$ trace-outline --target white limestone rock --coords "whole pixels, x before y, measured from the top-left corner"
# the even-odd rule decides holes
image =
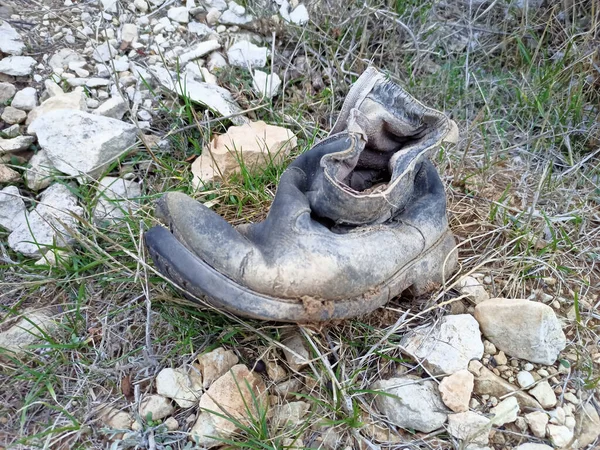
[[[229,64],[237,67],[248,68],[261,68],[265,66],[267,62],[268,50],[266,47],[260,47],[248,41],[243,40],[234,44],[228,49],[227,54]]]
[[[26,210],[25,204],[17,187],[15,186],[8,186],[1,190],[0,191],[0,227],[10,231],[14,230],[17,227],[24,221]]]
[[[469,363],[473,359],[482,359],[484,348],[481,338],[478,324],[472,316],[467,314],[444,316],[438,325],[429,325],[410,332],[401,340],[401,346],[405,352],[424,364],[425,367],[435,375],[450,374],[467,368]]]
[[[480,303],[476,306],[474,315],[478,322],[484,335],[500,350],[511,356],[523,359],[535,363],[550,365],[554,364],[559,354],[566,347],[566,339],[560,323],[552,308],[542,303],[528,300],[514,299],[491,299]]]
[[[17,31],[6,21],[0,21],[0,53],[17,56],[21,55],[25,49],[25,45],[21,37]]]
[[[375,402],[379,411],[391,422],[400,427],[409,428],[428,433],[442,427],[448,416],[448,411],[445,407],[440,397],[436,384],[432,381],[419,379],[415,377],[400,377],[387,380],[380,380],[371,385],[370,390],[384,392],[379,395],[375,394]]]
[[[35,59],[31,57],[27,56],[11,56],[3,58],[0,62],[0,73],[13,76],[27,76],[31,74],[36,63]]]
[[[39,144],[46,152],[53,166],[60,171],[73,176],[88,175],[92,177],[98,177],[113,160],[131,149],[135,143],[137,135],[137,130],[135,126],[113,119],[101,116],[73,110],[57,110],[48,113],[37,119],[28,127],[28,133],[37,135]]]
[[[19,224],[8,237],[8,244],[13,250],[30,257],[39,256],[46,252],[49,246],[55,245],[64,246],[71,244],[74,239],[72,233],[77,230],[77,220],[73,215],[81,216],[83,210],[77,203],[77,197],[64,185],[56,183],[52,185],[43,192],[39,203],[28,215],[27,220]]]

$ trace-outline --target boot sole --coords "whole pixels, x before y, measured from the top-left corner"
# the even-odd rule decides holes
[[[198,298],[205,298],[212,305],[238,315],[257,319],[296,323],[320,322],[366,315],[383,305],[409,288],[414,295],[419,295],[434,289],[453,273],[457,263],[457,255],[454,237],[449,231],[443,235],[428,249],[412,262],[404,266],[387,282],[358,297],[347,300],[325,300],[306,297],[297,300],[274,297],[256,292],[230,279],[207,264],[190,251],[174,237],[172,233],[163,227],[155,226],[145,233],[145,243],[153,260],[159,271],[178,287],[187,298],[196,303],[203,304]]]

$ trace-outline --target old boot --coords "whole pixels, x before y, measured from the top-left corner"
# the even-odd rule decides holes
[[[196,297],[206,297],[214,305],[245,316],[279,321],[302,322],[338,319],[365,314],[381,306],[410,287],[418,294],[439,285],[454,269],[456,262],[453,238],[448,228],[443,184],[428,157],[451,130],[450,122],[440,113],[426,108],[377,72],[369,69],[359,80],[349,95],[333,134],[296,159],[282,175],[273,204],[265,221],[236,229],[206,207],[181,193],[167,193],[158,201],[156,215],[168,228],[154,227],[145,234],[146,244],[157,268],[184,291]]]

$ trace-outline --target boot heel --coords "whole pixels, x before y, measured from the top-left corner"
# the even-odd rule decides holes
[[[434,247],[430,248],[426,255],[417,261],[410,269],[407,279],[413,281],[407,290],[410,295],[415,296],[419,296],[438,288],[455,272],[458,262],[458,254],[454,237],[449,231]]]

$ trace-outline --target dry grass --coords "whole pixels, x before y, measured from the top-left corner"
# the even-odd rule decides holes
[[[222,76],[245,108],[254,109],[250,116],[293,128],[304,150],[327,133],[351,83],[371,63],[395,77],[426,104],[442,109],[460,124],[461,138],[458,146],[441,150],[436,162],[447,187],[451,228],[458,237],[461,271],[427,299],[398,299],[371,316],[315,328],[300,328],[315,357],[305,372],[289,375],[299,381],[300,398],[312,404],[303,439],[306,447],[317,448],[324,439],[337,439],[336,448],[375,448],[386,433],[384,448],[452,448],[455,444],[444,433],[373,432],[371,421],[383,426],[388,422],[375,411],[368,388],[375,379],[405,372],[423,374],[422,368],[404,359],[398,347],[399,338],[410,328],[472,306],[453,289],[459,276],[474,272],[486,278],[491,295],[522,299],[534,294],[548,302],[558,301],[558,313],[567,319],[569,346],[565,353],[575,367],[564,384],[597,395],[600,370],[597,347],[600,294],[600,201],[598,145],[598,3],[570,1],[525,11],[504,0],[483,3],[423,1],[350,3],[340,0],[311,4],[311,24],[305,28],[275,26],[266,20],[261,26],[279,31],[274,66],[286,82],[284,94],[270,105],[250,93],[248,75],[238,70]],[[224,125],[206,120],[195,107],[165,97],[160,133],[169,135],[173,151],[141,152],[115,165],[114,171],[129,163],[144,180],[146,193],[141,210],[120,229],[102,229],[88,222],[83,228],[71,261],[54,268],[35,266],[11,253],[6,255],[18,264],[1,266],[0,299],[4,321],[26,308],[48,308],[57,314],[61,327],[23,358],[5,360],[0,367],[0,444],[17,448],[102,448],[110,446],[110,434],[99,424],[93,408],[105,401],[135,413],[141,395],[152,390],[153,376],[163,367],[192,363],[196,355],[219,345],[234,349],[250,368],[259,360],[282,361],[281,336],[296,327],[239,319],[207,307],[188,306],[148,263],[140,234],[152,224],[152,199],[173,187],[214,204],[214,209],[233,223],[261,220],[267,211],[283,167],[270,167],[264,174],[241,175],[203,192],[192,189],[188,160]],[[166,434],[159,424],[148,423],[128,441],[142,448],[185,448],[186,433]],[[232,448],[282,448],[283,437],[297,437],[297,430],[271,430],[264,436],[259,423],[238,438]],[[502,430],[506,443],[492,446],[511,448],[525,438],[513,430]],[[80,190],[88,219],[93,205],[94,188]],[[179,410],[176,417],[182,425],[193,411]]]

